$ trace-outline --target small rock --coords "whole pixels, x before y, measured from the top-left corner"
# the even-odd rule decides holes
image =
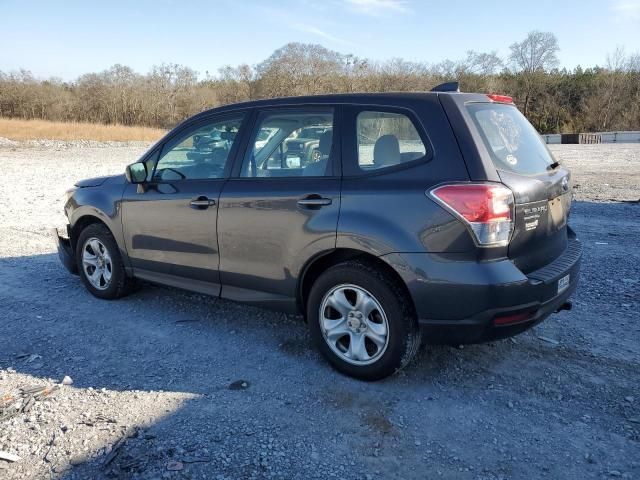
[[[625,398],[625,402],[626,401],[630,403],[633,403],[634,401],[634,397],[630,396],[626,396]]]
[[[31,354],[26,358],[25,362],[27,363],[31,363],[34,362],[34,361],[42,358],[40,355],[36,354]]]
[[[73,383],[73,382],[72,378],[68,376],[64,376],[61,383],[63,384],[61,385],[72,385]]]
[[[621,472],[620,472],[616,470],[611,470],[608,472],[609,476],[616,477],[620,477],[622,475]]]
[[[18,456],[14,454],[4,451],[0,451],[0,459],[10,462],[16,462],[21,460],[22,459]]]
[[[415,446],[421,446],[421,441],[419,440],[417,440],[414,442]]]
[[[231,390],[244,390],[248,388],[249,386],[249,382],[245,380],[238,380],[231,383],[228,388]]]
[[[178,461],[172,461],[167,464],[167,470],[172,471],[178,471],[183,470],[184,466],[182,462]]]
[[[511,409],[515,408],[514,407],[514,405],[512,401],[509,401],[508,403],[508,407]]]

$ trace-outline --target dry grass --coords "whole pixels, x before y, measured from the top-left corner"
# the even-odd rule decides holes
[[[55,140],[84,140],[107,141],[155,141],[165,134],[165,130],[153,128],[116,125],[108,125],[88,123],[78,123],[56,122],[40,120],[25,120],[0,118],[0,136],[14,140],[46,139]]]

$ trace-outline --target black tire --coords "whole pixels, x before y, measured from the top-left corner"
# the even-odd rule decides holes
[[[135,283],[134,279],[127,276],[119,249],[113,236],[107,227],[102,224],[91,224],[81,231],[76,246],[76,261],[80,277],[88,291],[95,296],[102,299],[112,300],[128,295],[135,287]],[[99,289],[93,286],[87,275],[87,273],[83,267],[83,249],[87,240],[93,238],[98,239],[107,250],[111,260],[111,278],[105,289]]]
[[[312,286],[306,306],[307,318],[313,340],[322,354],[336,369],[345,374],[359,379],[372,381],[381,379],[393,374],[407,365],[418,351],[421,341],[421,334],[409,298],[399,283],[390,278],[374,265],[368,262],[358,261],[349,261],[332,267],[320,275]],[[351,284],[366,290],[378,301],[387,317],[388,331],[388,338],[385,350],[375,362],[365,365],[355,365],[346,361],[333,351],[325,339],[320,324],[320,310],[324,297],[336,287],[345,284]]]

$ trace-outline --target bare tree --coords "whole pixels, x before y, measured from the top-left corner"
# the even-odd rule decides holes
[[[290,43],[275,51],[269,58],[257,65],[257,72],[260,78],[259,85],[262,96],[273,97],[325,93],[332,89],[332,80],[339,76],[344,66],[344,55],[315,44]]]
[[[544,73],[556,67],[559,63],[556,53],[560,50],[557,39],[553,33],[547,32],[531,31],[522,42],[515,42],[510,47],[511,52],[509,60],[514,71],[520,74],[525,86],[525,97],[523,111],[526,116],[528,112],[530,99],[536,84],[542,79],[544,79]]]
[[[255,84],[256,74],[254,69],[245,63],[237,67],[233,67],[229,65],[222,67],[218,70],[219,75],[217,79],[210,79],[211,83],[217,86],[218,93],[219,98],[222,103],[235,103],[254,99],[255,93]]]
[[[498,56],[496,51],[486,53],[469,50],[465,60],[462,65],[462,67],[465,73],[473,74],[485,77],[496,74],[503,66],[503,60]]]
[[[37,79],[28,71],[0,72],[0,116],[28,119],[41,119],[169,127],[197,112],[223,104],[276,96],[339,92],[406,91],[425,91],[446,80],[459,80],[464,91],[497,92],[511,95],[519,102],[523,99],[525,114],[538,130],[544,133],[577,131],[636,130],[640,127],[640,54],[627,55],[621,48],[607,56],[606,66],[583,69],[579,67],[571,71],[554,69],[557,64],[557,42],[551,34],[532,32],[524,41],[513,45],[507,70],[495,51],[486,53],[470,51],[461,60],[446,60],[434,65],[406,61],[400,58],[379,62],[344,54],[316,45],[292,43],[277,50],[268,58],[254,67],[245,64],[224,67],[200,80],[196,72],[184,66],[173,64],[155,66],[146,74],[137,73],[127,66],[115,65],[101,72],[84,74],[70,83],[55,78]]]

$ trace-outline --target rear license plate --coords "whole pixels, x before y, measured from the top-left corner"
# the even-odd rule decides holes
[[[569,286],[570,282],[570,274],[567,274],[567,275],[563,277],[558,280],[558,285],[557,292],[559,293],[566,289]]]

